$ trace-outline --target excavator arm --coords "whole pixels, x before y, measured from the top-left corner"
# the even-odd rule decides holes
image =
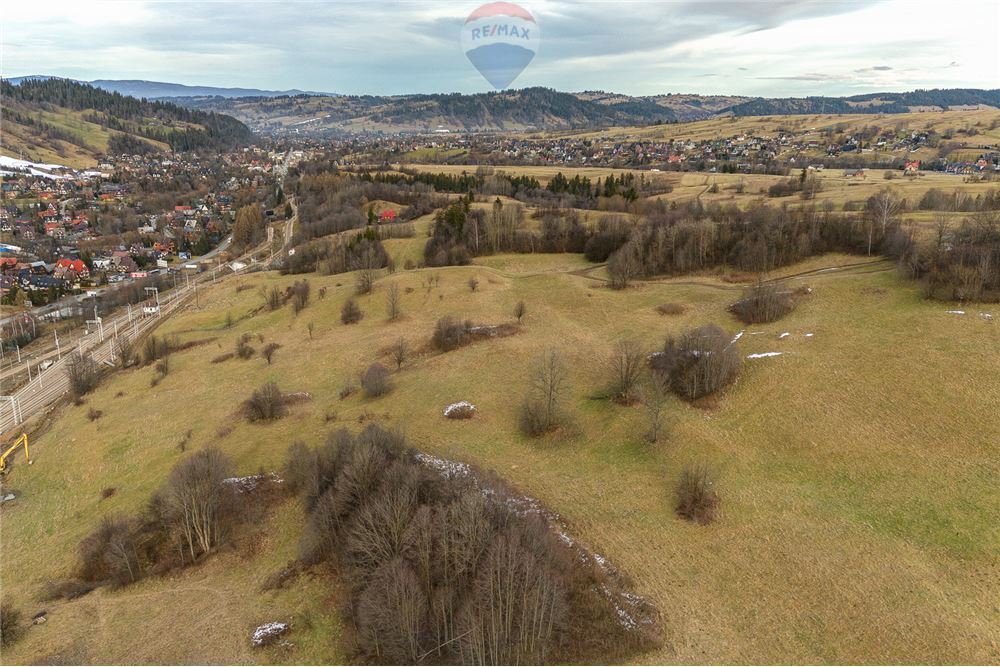
[[[4,451],[0,456],[0,474],[4,474],[8,472],[9,464],[9,460],[19,447],[23,446],[26,458],[29,465],[32,463],[29,450],[28,437],[26,433],[22,433],[14,442],[11,446]]]

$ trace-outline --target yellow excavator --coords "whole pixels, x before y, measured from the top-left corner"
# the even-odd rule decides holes
[[[0,474],[5,474],[9,471],[10,465],[9,461],[19,447],[23,447],[28,465],[32,464],[29,451],[28,437],[26,433],[22,433],[14,442],[12,445],[0,454]]]

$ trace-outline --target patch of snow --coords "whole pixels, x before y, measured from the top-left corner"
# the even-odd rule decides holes
[[[783,354],[782,352],[766,352],[762,353],[757,353],[751,354],[746,357],[748,359],[754,359],[772,357],[779,356]]]
[[[809,338],[814,336],[814,333],[807,333],[806,332],[805,337]]]
[[[251,638],[252,645],[255,647],[262,647],[272,643],[290,630],[289,624],[275,621],[263,624],[255,629]]]
[[[778,338],[781,339],[783,339],[791,335],[790,332],[784,332],[780,334]]]
[[[979,317],[984,320],[989,321],[993,319],[993,315],[990,313],[981,312],[980,314],[979,312]]]
[[[474,412],[476,411],[476,407],[468,401],[463,400],[449,405],[444,409],[443,414],[445,417],[449,417],[456,413],[466,410]]]
[[[961,310],[949,310],[945,312],[948,314],[961,315],[965,315],[966,313],[965,311]]]
[[[25,169],[26,168],[33,168],[50,170],[59,169],[68,169],[64,165],[37,163],[2,155],[0,155],[0,166],[5,167]]]
[[[746,330],[741,330],[736,334],[730,342],[730,345],[736,342],[744,335],[745,331]]]
[[[275,472],[240,477],[233,477],[222,480],[222,484],[233,487],[237,491],[241,493],[246,493],[255,491],[262,483],[269,482],[279,484],[284,482]]]
[[[418,453],[414,456],[420,463],[439,472],[444,478],[455,478],[467,476],[471,473],[471,469],[467,464],[445,460],[423,453]]]

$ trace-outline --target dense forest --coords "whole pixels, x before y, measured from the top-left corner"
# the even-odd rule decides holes
[[[53,78],[42,80],[25,80],[16,86],[5,80],[0,82],[0,95],[8,107],[11,103],[21,103],[17,121],[30,125],[34,124],[30,111],[45,111],[59,108],[85,112],[84,120],[132,136],[127,139],[119,139],[110,149],[128,149],[151,150],[153,145],[142,141],[148,139],[164,143],[176,151],[203,149],[227,149],[253,141],[253,136],[246,126],[232,117],[212,112],[188,109],[168,102],[144,100],[109,92],[70,80]]]

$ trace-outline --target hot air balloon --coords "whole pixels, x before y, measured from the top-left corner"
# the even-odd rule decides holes
[[[492,2],[481,6],[472,12],[466,20],[462,30],[462,46],[467,57],[488,82],[498,90],[508,87],[533,59],[537,51],[540,37],[540,29],[531,13],[518,5],[506,2]]]

